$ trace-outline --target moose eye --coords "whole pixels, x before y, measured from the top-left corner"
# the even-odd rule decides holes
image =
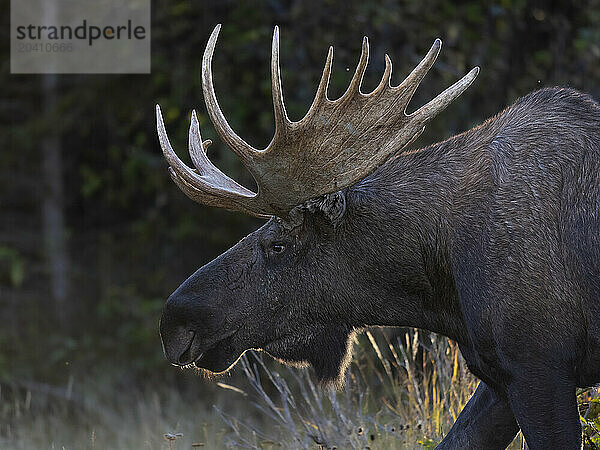
[[[283,244],[277,243],[273,243],[275,244],[272,244],[271,248],[274,253],[281,253],[285,250],[285,246]]]

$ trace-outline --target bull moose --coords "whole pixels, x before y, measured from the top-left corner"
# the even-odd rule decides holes
[[[371,93],[361,93],[361,83],[368,63],[369,43],[365,37],[358,66],[344,95],[335,101],[326,96],[334,51],[330,48],[313,103],[301,121],[291,122],[285,110],[280,77],[278,27],[273,31],[271,72],[275,122],[274,138],[264,150],[253,148],[232,130],[218,104],[213,85],[211,63],[220,26],[215,27],[202,60],[202,86],[208,114],[220,136],[258,183],[256,194],[227,176],[210,162],[195,113],[190,117],[189,150],[194,170],[179,160],[168,140],[158,105],[156,111],[158,136],[174,182],[195,202],[267,218],[267,223],[189,277],[166,301],[159,330],[167,360],[178,366],[193,365],[212,374],[227,371],[247,349],[260,349],[286,363],[309,363],[323,383],[340,381],[351,357],[348,343],[352,335],[368,326],[411,326],[445,335],[457,342],[470,370],[482,381],[439,448],[504,449],[521,428],[530,449],[578,449],[582,444],[575,388],[600,383],[600,105],[587,95],[568,88],[547,88],[526,95],[502,112],[473,129],[419,150],[406,150],[431,119],[468,88],[479,72],[477,67],[425,105],[407,115],[407,104],[440,52],[441,41],[437,39],[425,57],[399,86],[391,86],[392,60],[386,55],[383,79]]]

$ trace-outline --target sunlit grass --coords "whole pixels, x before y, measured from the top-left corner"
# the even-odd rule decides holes
[[[221,414],[231,431],[224,442],[229,446],[239,448],[270,448],[274,446],[283,448],[364,449],[433,448],[442,440],[477,386],[478,380],[469,373],[456,344],[445,338],[416,330],[409,330],[391,337],[390,332],[366,332],[361,345],[354,346],[362,349],[355,357],[346,378],[345,386],[339,391],[317,388],[307,371],[279,368],[275,370],[259,355],[247,356],[240,362],[251,387],[250,391],[240,391],[268,421],[257,425],[240,414],[234,415]],[[579,391],[579,401],[584,433],[584,449],[596,449],[600,441],[600,398],[597,388]],[[508,448],[514,449],[527,448],[520,432]]]
[[[477,385],[476,379],[468,372],[456,346],[446,339],[413,330],[392,337],[387,332],[367,332],[356,347],[364,349],[357,353],[347,375],[345,386],[340,390],[322,389],[314,384],[309,372],[295,369],[271,369],[260,355],[249,356],[240,361],[252,389],[244,393],[254,407],[271,420],[261,426],[252,423],[243,416],[221,414],[231,430],[226,443],[232,446],[247,448],[263,448],[267,445],[276,445],[285,448],[433,448],[448,430]]]
[[[0,384],[0,449],[185,449],[196,448],[398,449],[433,448],[451,428],[452,424],[476,387],[477,381],[468,371],[456,345],[444,338],[415,330],[374,330],[356,338],[354,359],[346,376],[346,384],[338,390],[316,386],[309,370],[285,367],[260,354],[250,353],[241,358],[233,376],[210,382],[194,377],[188,389],[156,383],[129,385],[96,377],[69,380],[60,388],[34,383]],[[581,419],[584,425],[584,440],[591,449],[600,442],[600,404],[597,388],[579,391]],[[524,448],[520,433],[511,445],[513,449]]]

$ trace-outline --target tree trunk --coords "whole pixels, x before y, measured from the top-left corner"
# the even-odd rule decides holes
[[[42,168],[45,190],[42,194],[43,202],[42,212],[43,220],[43,230],[46,260],[48,264],[50,283],[50,291],[55,304],[57,317],[62,324],[66,323],[69,315],[67,302],[68,290],[68,272],[69,264],[66,243],[66,234],[64,216],[64,199],[62,173],[62,161],[60,137],[58,133],[49,122],[51,117],[56,117],[57,89],[57,74],[48,74],[43,77],[43,95],[44,109],[47,125],[41,144],[42,154]]]
[[[43,107],[45,123],[44,132],[41,140],[43,184],[44,188],[42,195],[42,214],[45,255],[48,266],[50,282],[50,292],[55,304],[56,315],[62,326],[67,323],[69,315],[67,300],[68,294],[68,284],[69,262],[66,241],[66,235],[64,215],[64,197],[62,171],[62,160],[60,136],[56,126],[52,122],[57,119],[57,74],[49,73],[42,77]],[[46,2],[44,13],[45,23],[54,23],[56,15],[56,2]],[[49,67],[47,71],[52,72],[54,68]]]

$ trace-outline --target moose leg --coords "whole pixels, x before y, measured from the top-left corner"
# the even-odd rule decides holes
[[[577,407],[575,383],[568,377],[547,368],[522,374],[514,378],[508,387],[508,391],[511,407],[520,426],[526,441],[531,450],[551,449],[572,450],[579,450],[581,446],[581,426]]]
[[[454,449],[487,449],[491,450],[498,449],[505,449],[513,439],[519,429],[516,421],[507,399],[501,397],[483,382],[480,382],[475,392],[460,414],[449,433],[436,448],[437,450]]]

